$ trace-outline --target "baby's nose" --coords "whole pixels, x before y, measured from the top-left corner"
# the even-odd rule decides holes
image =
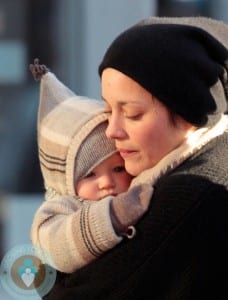
[[[99,188],[102,189],[109,189],[114,187],[114,182],[112,176],[108,175],[105,175],[101,177],[99,181]]]

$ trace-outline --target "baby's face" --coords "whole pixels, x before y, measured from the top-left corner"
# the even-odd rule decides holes
[[[99,200],[107,196],[112,195],[116,195],[123,192],[127,191],[128,188],[132,179],[132,176],[126,172],[124,165],[124,161],[118,153],[116,153],[101,163],[97,166],[85,177],[80,180],[79,181],[76,186],[76,194],[82,198],[89,200]]]

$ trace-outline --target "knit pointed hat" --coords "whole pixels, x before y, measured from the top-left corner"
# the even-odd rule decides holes
[[[176,113],[192,124],[198,126],[211,126],[217,122],[223,113],[227,112],[228,90],[228,25],[220,21],[204,17],[150,17],[145,19],[123,32],[115,39],[106,52],[99,68],[100,77],[105,68],[113,68],[125,74],[137,82],[146,89],[160,101],[164,103],[170,110]]]
[[[49,72],[42,76],[40,91],[40,98],[38,116],[38,140],[39,156],[42,174],[44,179],[45,188],[53,190],[60,194],[71,195],[75,195],[75,185],[77,181],[91,171],[98,164],[116,152],[114,142],[105,136],[105,129],[107,125],[107,116],[103,111],[103,102],[76,95],[60,81],[56,77],[53,73]]]

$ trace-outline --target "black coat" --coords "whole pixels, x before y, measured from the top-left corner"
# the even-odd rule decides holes
[[[43,299],[48,300],[82,300],[86,299],[105,300],[117,299],[122,300],[141,300],[145,299],[162,300],[186,300],[199,299],[228,300],[228,169],[227,165],[228,157],[228,132],[212,141],[170,173],[162,177],[156,184],[149,211],[137,225],[137,234],[134,239],[124,241],[97,260],[74,273],[68,275],[59,273],[56,283],[49,294]]]

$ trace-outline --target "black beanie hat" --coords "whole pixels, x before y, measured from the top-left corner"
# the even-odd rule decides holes
[[[154,23],[152,18],[152,25],[150,22],[142,22],[125,31],[116,38],[108,49],[99,67],[100,77],[104,69],[109,67],[118,70],[133,79],[146,89],[160,101],[164,103],[170,110],[176,113],[192,124],[200,127],[205,125],[210,126],[217,122],[221,115],[227,111],[227,83],[228,53],[227,46],[223,44],[205,30],[196,26],[170,23]],[[228,33],[227,27],[226,36]]]

